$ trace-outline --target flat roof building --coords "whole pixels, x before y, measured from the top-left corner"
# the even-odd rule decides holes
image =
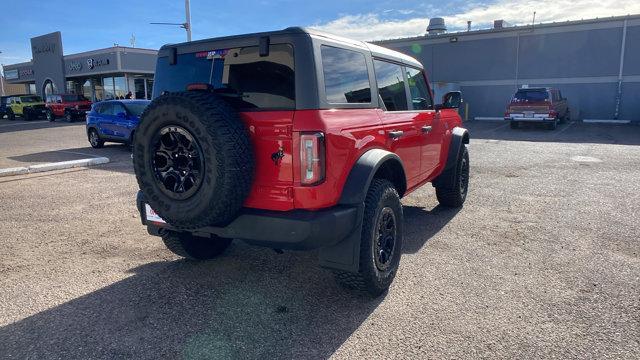
[[[136,99],[151,99],[153,80],[157,56],[157,50],[144,49],[118,46],[74,54],[64,55],[63,50],[61,32],[55,32],[31,38],[32,60],[27,62],[3,66],[6,82],[10,84],[24,84],[26,93],[33,93],[44,97],[49,94],[68,93],[82,94],[95,101],[125,96],[130,90]]]
[[[434,31],[423,36],[373,42],[380,45],[411,55],[423,63],[438,96],[447,90],[460,90],[469,106],[469,119],[486,117],[491,118],[501,118],[507,105],[517,88],[524,86],[558,88],[568,100],[573,119],[592,119],[605,120],[614,119],[640,121],[640,15],[627,16],[522,26],[512,26],[500,20],[496,21],[491,29],[450,33]]]

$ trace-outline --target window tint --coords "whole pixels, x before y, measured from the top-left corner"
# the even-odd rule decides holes
[[[423,110],[432,109],[432,101],[428,86],[422,71],[412,68],[407,68],[407,79],[411,95],[411,100],[412,106],[414,110]]]
[[[374,60],[375,73],[380,96],[383,101],[387,111],[401,111],[408,110],[407,97],[402,70],[402,66],[378,60]]]
[[[329,103],[371,103],[371,89],[365,57],[362,53],[354,51],[327,46],[321,46],[321,53],[325,86],[326,98]]]
[[[295,109],[295,82],[293,46],[286,44],[274,44],[269,47],[269,56],[261,57],[257,46],[227,49],[213,49],[208,51],[184,54],[179,55],[175,65],[169,65],[168,57],[159,57],[157,67],[154,88],[154,98],[166,91],[184,91],[189,84],[198,83],[207,83],[212,85],[215,92],[225,97],[230,104],[236,108],[244,110],[259,109]]]
[[[544,102],[549,100],[549,93],[545,90],[518,90],[514,96],[513,102],[521,103],[540,102]]]
[[[120,103],[113,103],[111,109],[111,115],[116,115],[120,113],[126,113],[125,107]]]
[[[104,115],[111,115],[112,108],[112,104],[110,103],[102,103],[97,110],[98,113]]]

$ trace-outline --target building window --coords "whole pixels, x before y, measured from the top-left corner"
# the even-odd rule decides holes
[[[114,99],[115,97],[115,91],[113,77],[106,77],[104,78],[103,79],[103,95],[102,99],[105,100]]]
[[[83,83],[82,88],[82,93],[86,98],[94,100],[93,99],[93,93],[91,84],[91,80],[87,80]]]
[[[57,89],[54,83],[50,80],[46,80],[44,84],[43,91],[44,95],[49,95],[57,93]]]
[[[332,47],[323,45],[321,49],[321,54],[325,86],[326,98],[329,103],[371,103],[371,91],[370,84],[365,57],[362,53],[355,51]]]
[[[127,93],[127,89],[126,78],[124,77],[115,77],[114,80],[114,94],[116,98],[120,98],[124,99],[124,97]]]

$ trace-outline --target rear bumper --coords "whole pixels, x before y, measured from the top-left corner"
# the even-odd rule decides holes
[[[546,117],[505,117],[504,119],[509,121],[528,122],[552,122],[556,120],[556,118]]]
[[[245,208],[235,220],[225,227],[207,227],[188,231],[194,235],[205,236],[215,235],[226,238],[240,239],[253,245],[290,250],[310,250],[334,245],[347,238],[359,227],[359,220],[363,211],[362,206],[337,206],[319,211],[298,210],[281,212],[251,209]],[[155,236],[162,236],[163,232],[170,230],[175,230],[171,225],[147,221],[143,194],[139,190],[137,198],[137,204],[143,225],[146,225],[149,233]]]

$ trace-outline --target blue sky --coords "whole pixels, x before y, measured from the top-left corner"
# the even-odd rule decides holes
[[[472,20],[474,28],[488,27],[492,20],[502,18],[514,24],[530,23],[534,9],[538,12],[537,19],[544,22],[640,13],[640,0],[541,0],[536,2],[521,0],[476,1],[348,0],[299,1],[287,0],[232,1],[228,0],[191,0],[193,39],[277,29],[295,25],[315,27],[342,35],[367,40],[420,35],[424,33],[429,17],[444,15],[451,31],[464,28],[467,20]],[[9,64],[29,60],[31,56],[29,41],[31,37],[58,30],[62,32],[64,52],[68,54],[108,47],[116,43],[129,47],[131,35],[135,34],[137,47],[158,49],[162,44],[186,41],[185,31],[177,27],[150,25],[149,22],[184,22],[184,0],[138,1],[134,0],[76,1],[50,0],[46,1],[20,0],[19,10],[9,12],[22,16],[3,16],[0,25],[0,63]],[[3,0],[2,10],[10,9],[9,0]]]

